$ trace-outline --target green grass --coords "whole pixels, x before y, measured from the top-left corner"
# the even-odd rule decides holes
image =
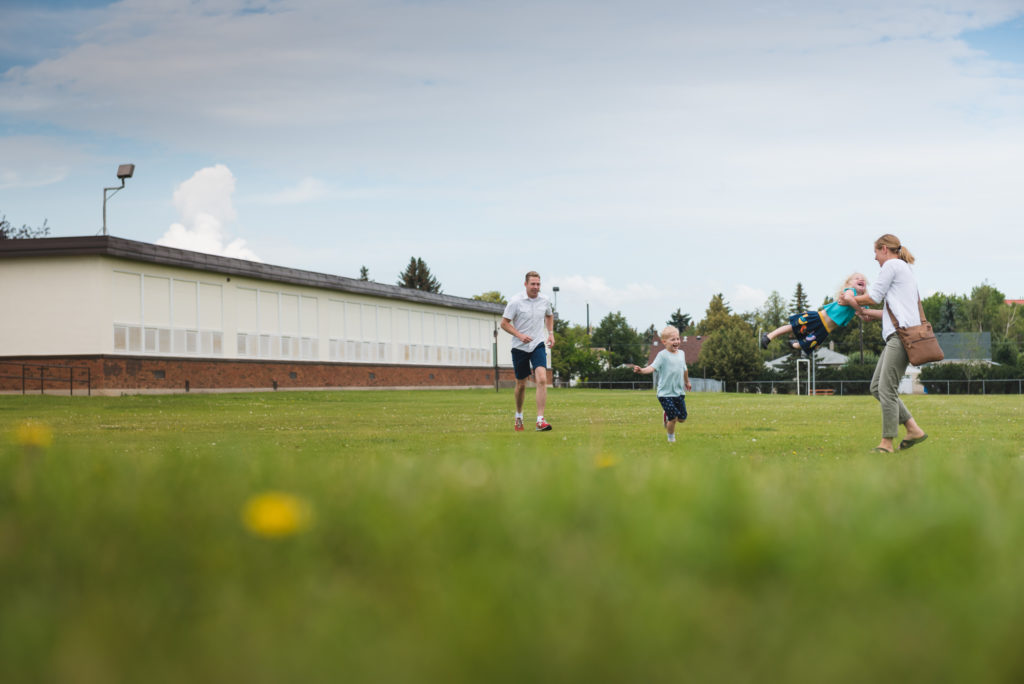
[[[0,682],[767,682],[1016,682],[1024,678],[1024,398],[1016,396],[912,397],[906,401],[931,439],[904,454],[871,454],[881,426],[873,399],[691,394],[677,445],[667,445],[653,393],[557,390],[550,394],[551,433],[512,433],[509,391],[285,393],[98,398],[0,396]],[[313,525],[290,536],[269,539],[247,531],[240,514],[249,496],[271,490],[290,492],[310,506]],[[11,434],[29,418],[52,428],[52,446],[18,445]]]

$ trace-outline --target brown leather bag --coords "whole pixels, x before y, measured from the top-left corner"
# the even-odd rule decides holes
[[[944,354],[938,342],[931,325],[926,319],[920,297],[918,302],[921,324],[902,328],[887,305],[885,307],[888,312],[897,333],[906,351],[910,364],[916,366],[926,363],[944,360]]]

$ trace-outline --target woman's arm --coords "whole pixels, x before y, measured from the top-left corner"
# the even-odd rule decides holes
[[[844,291],[839,299],[839,303],[843,305],[858,308],[862,306],[876,306],[880,303],[873,300],[869,294],[858,295],[854,296],[850,291]]]

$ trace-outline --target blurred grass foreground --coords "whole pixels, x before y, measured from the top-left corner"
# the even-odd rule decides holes
[[[666,444],[658,405],[651,393],[554,390],[549,399],[550,433],[512,432],[512,395],[481,391],[288,393],[106,398],[0,396],[0,682],[1010,682],[1024,681],[1024,402],[1019,396],[913,397],[908,404],[931,438],[903,454],[871,454],[880,426],[877,404],[870,398],[691,394],[678,444]]]

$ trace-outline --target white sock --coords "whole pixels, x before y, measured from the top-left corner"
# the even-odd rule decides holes
[[[543,415],[538,415],[537,418],[537,423],[539,424],[543,422]]]
[[[515,417],[516,419],[520,419],[520,421],[523,417],[523,413],[521,412],[516,412]]]

